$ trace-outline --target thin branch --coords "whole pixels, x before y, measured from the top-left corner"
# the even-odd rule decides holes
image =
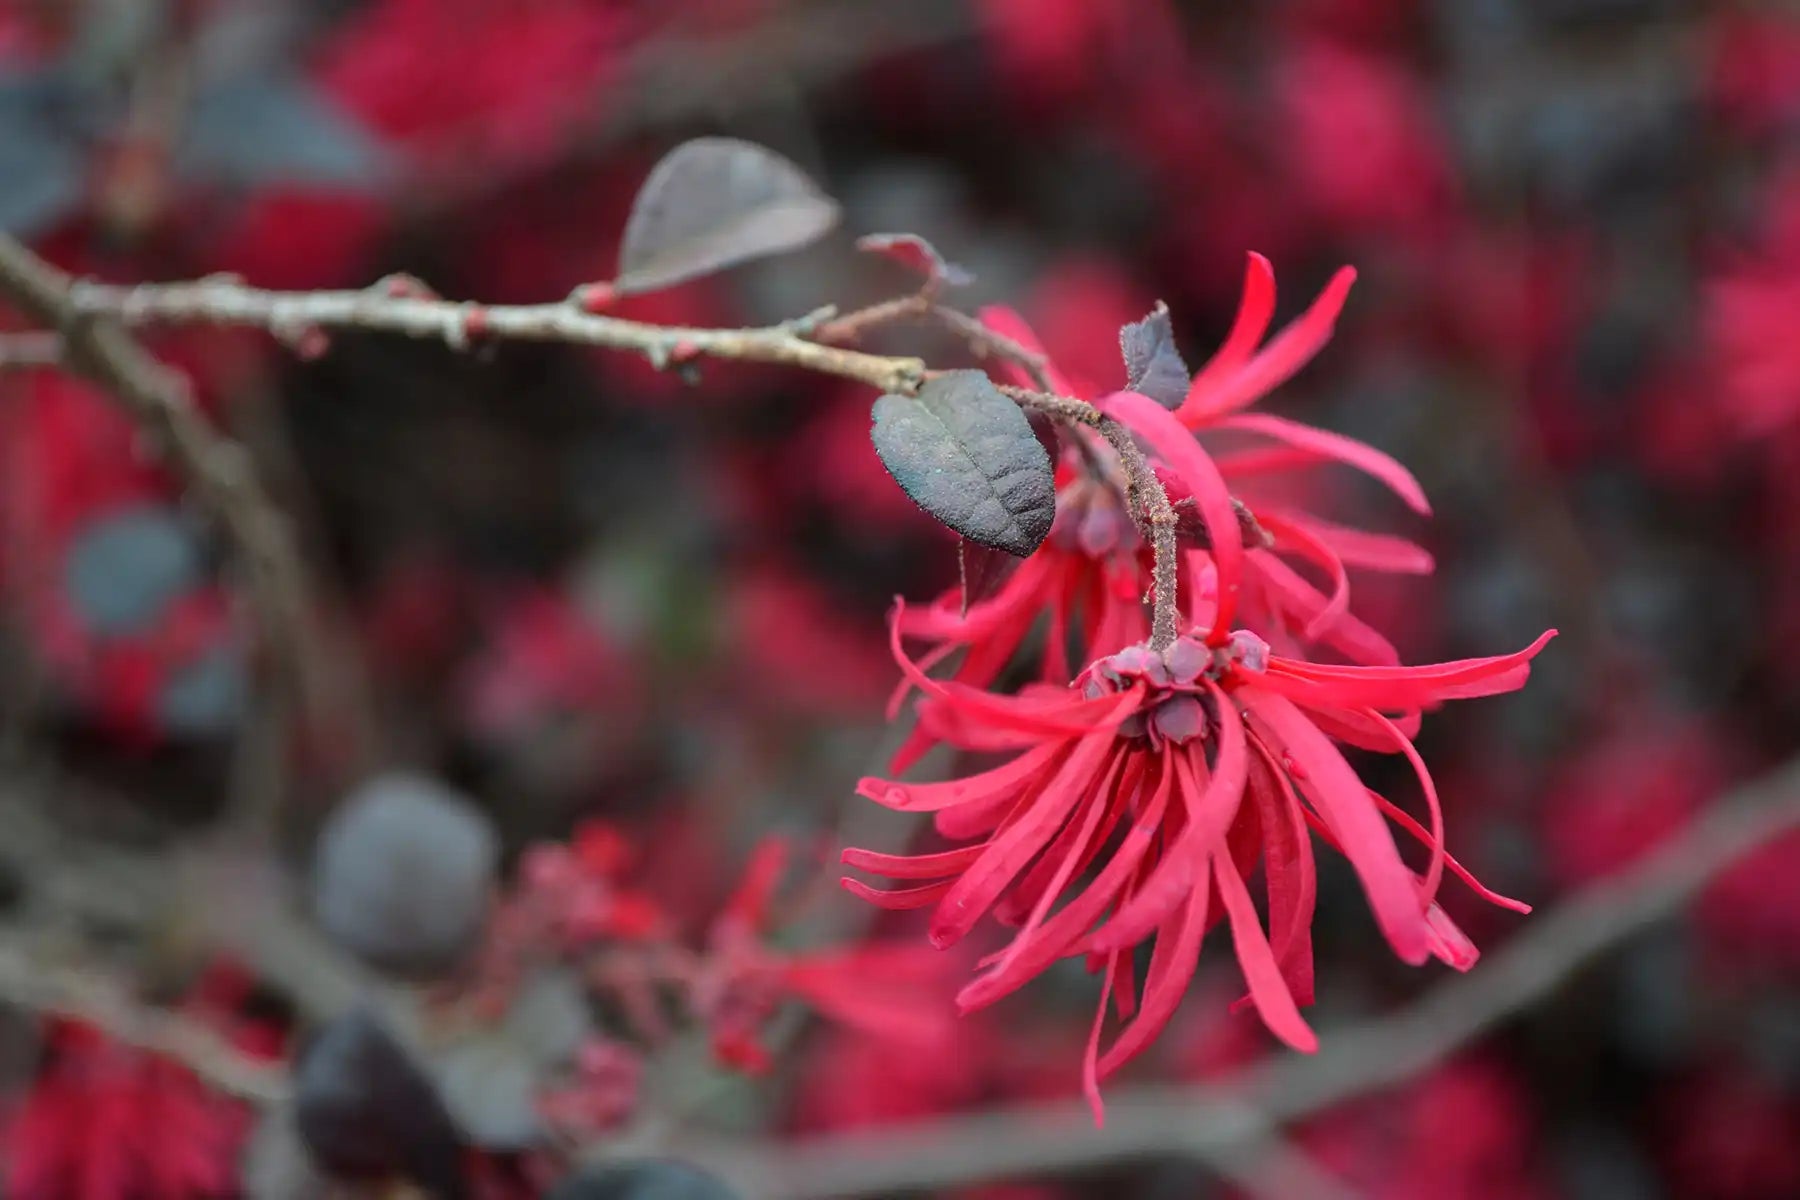
[[[839,344],[858,341],[868,332],[881,326],[926,315],[931,311],[931,300],[923,294],[913,294],[871,305],[833,318],[819,325],[812,333],[813,340],[831,344]]]
[[[14,924],[41,924],[78,937],[86,928],[131,933],[147,943],[170,939],[233,958],[288,999],[306,1020],[327,1020],[357,1000],[384,995],[380,979],[327,940],[298,910],[289,881],[275,864],[230,843],[196,843],[191,836],[159,850],[133,850],[84,836],[45,815],[43,794],[55,794],[64,784],[52,777],[35,780],[24,795],[0,784],[0,867],[21,889]]]
[[[287,521],[265,492],[243,447],[218,433],[197,410],[183,379],[157,362],[114,325],[80,309],[71,296],[78,284],[15,241],[0,234],[0,295],[60,336],[64,364],[111,393],[158,444],[232,542],[245,571],[249,593],[278,683],[300,699],[300,712],[323,714],[329,701],[314,668],[320,661],[308,615],[306,573]]]
[[[805,336],[817,322],[809,319],[760,328],[728,330],[655,325],[587,313],[576,300],[532,305],[492,306],[427,297],[389,295],[380,290],[281,292],[249,287],[227,279],[117,287],[78,283],[70,299],[79,312],[110,317],[129,325],[196,323],[253,327],[290,339],[308,330],[359,329],[441,341],[455,350],[495,339],[586,345],[642,353],[658,367],[696,357],[781,364],[856,380],[885,391],[913,392],[924,377],[925,365],[916,358],[878,356],[823,345]]]
[[[839,316],[827,311],[772,326],[731,330],[661,326],[588,313],[582,305],[583,290],[566,301],[537,305],[493,306],[413,294],[398,295],[379,286],[356,291],[282,292],[249,287],[227,277],[184,283],[113,286],[79,282],[70,289],[69,302],[81,314],[106,317],[131,325],[202,323],[254,327],[291,342],[317,330],[358,329],[441,341],[455,349],[497,339],[588,345],[640,353],[659,367],[700,357],[781,364],[862,382],[886,392],[914,393],[930,372],[919,358],[872,355],[826,343],[853,340],[878,325],[926,314],[943,322],[981,354],[1017,363],[1042,387],[1041,392],[1003,386],[1001,390],[1023,406],[1064,421],[1093,428],[1113,446],[1125,476],[1130,511],[1148,530],[1154,554],[1152,648],[1163,649],[1178,635],[1176,515],[1167,495],[1126,426],[1103,416],[1087,401],[1054,394],[1044,357],[968,316],[917,294]]]
[[[998,389],[1025,408],[1094,428],[1114,450],[1125,478],[1127,509],[1150,536],[1153,555],[1151,598],[1153,612],[1150,648],[1160,651],[1167,648],[1179,636],[1177,516],[1165,490],[1128,427],[1101,412],[1086,401],[1004,385]],[[1249,510],[1239,505],[1241,515]]]
[[[998,358],[1015,363],[1025,370],[1039,389],[1049,394],[1057,391],[1049,374],[1049,364],[1046,358],[978,320],[948,306],[936,305],[930,310],[932,315],[965,340],[978,355]]]
[[[1113,418],[1107,417],[1100,423],[1099,430],[1117,454],[1126,475],[1128,508],[1149,530],[1153,554],[1152,583],[1152,635],[1148,646],[1159,652],[1169,647],[1179,635],[1179,614],[1177,601],[1178,561],[1176,542],[1177,516],[1164,488],[1145,458],[1130,430]]]
[[[983,1179],[1047,1175],[1148,1158],[1189,1158],[1217,1165],[1221,1155],[1241,1154],[1246,1142],[1352,1098],[1398,1084],[1557,990],[1588,962],[1675,911],[1716,874],[1756,848],[1800,828],[1800,758],[1728,794],[1654,855],[1580,893],[1533,923],[1469,974],[1448,980],[1406,1009],[1328,1033],[1317,1056],[1283,1055],[1218,1084],[1115,1089],[1108,1097],[1106,1126],[1097,1129],[1082,1101],[1031,1104],[769,1145],[689,1139],[673,1149],[711,1164],[758,1196],[811,1200],[952,1187]]]
[[[33,954],[18,938],[0,939],[0,1003],[40,1014],[62,1016],[91,1024],[117,1041],[179,1062],[214,1090],[260,1106],[283,1102],[290,1093],[286,1068],[280,1063],[262,1063],[245,1055],[211,1029],[176,1012],[144,1006],[125,995],[104,975],[54,962],[42,953]]]

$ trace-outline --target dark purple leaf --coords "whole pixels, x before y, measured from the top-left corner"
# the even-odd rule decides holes
[[[467,1194],[460,1167],[464,1142],[438,1096],[406,1050],[368,1010],[357,1008],[341,1015],[319,1028],[302,1048],[295,1063],[295,1120],[303,1143],[328,1173],[351,1179],[402,1177],[422,1185],[430,1194],[455,1200]]]
[[[982,371],[950,371],[929,380],[916,397],[887,394],[874,404],[872,440],[884,464],[903,489],[920,507],[966,538],[1022,557],[1034,551],[1047,535],[1055,515],[1054,481],[1050,460],[1022,410],[1000,393]]]
[[[925,277],[934,285],[965,286],[973,282],[973,276],[963,268],[946,260],[926,239],[914,234],[899,233],[895,234],[869,234],[858,239],[856,245],[861,250],[882,255]]]
[[[299,78],[275,73],[241,76],[197,94],[188,113],[176,157],[177,169],[198,179],[250,187],[269,187],[286,184],[316,187],[367,187],[382,179],[385,166],[379,146],[360,125]]]
[[[840,209],[792,162],[761,146],[736,139],[711,137],[691,140],[675,148],[656,165],[636,197],[624,234],[615,289],[619,293],[655,290],[757,258],[799,248],[819,238],[837,223]]]
[[[1127,389],[1148,396],[1170,410],[1179,407],[1185,399],[1191,375],[1175,345],[1168,307],[1159,300],[1154,308],[1144,319],[1121,328],[1120,341],[1128,378]]]
[[[71,131],[54,120],[59,90],[54,78],[14,71],[0,81],[0,186],[0,231],[19,236],[32,235],[56,222],[78,204],[83,196],[84,166],[81,150]]]

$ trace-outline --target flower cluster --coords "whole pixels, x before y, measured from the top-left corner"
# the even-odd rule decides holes
[[[1278,417],[1242,411],[1303,366],[1327,340],[1354,275],[1342,271],[1314,306],[1259,350],[1275,301],[1268,261],[1253,256],[1243,302],[1230,336],[1172,409],[1139,392],[1115,392],[1096,403],[1141,438],[1200,527],[1181,542],[1177,597],[1184,634],[1158,646],[1144,605],[1155,572],[1120,478],[1098,441],[1071,436],[1060,463],[1058,523],[1049,539],[987,600],[948,594],[920,613],[899,602],[892,623],[893,652],[918,700],[918,728],[896,759],[900,770],[935,745],[1009,756],[1001,765],[936,784],[863,779],[860,794],[894,810],[929,814],[955,848],[911,857],[850,848],[845,864],[905,884],[886,891],[847,877],[847,889],[887,909],[933,908],[929,940],[941,948],[960,942],[988,914],[1017,931],[957,997],[964,1011],[996,1002],[1065,957],[1083,957],[1104,982],[1084,1065],[1084,1087],[1099,1117],[1099,1080],[1143,1050],[1169,1022],[1195,972],[1205,932],[1225,924],[1256,1009],[1275,1036],[1301,1051],[1317,1042],[1299,1009],[1314,998],[1310,929],[1316,897],[1312,835],[1347,857],[1395,954],[1414,965],[1431,956],[1465,970],[1478,952],[1437,901],[1446,870],[1493,902],[1527,912],[1526,906],[1484,890],[1448,853],[1436,786],[1412,742],[1423,713],[1445,702],[1517,690],[1552,631],[1516,654],[1404,667],[1388,642],[1351,615],[1347,568],[1429,571],[1430,557],[1412,544],[1254,501],[1256,479],[1332,460],[1364,469],[1422,513],[1430,511],[1418,483],[1400,464],[1364,444]],[[1361,782],[1339,745],[1404,756],[1416,774],[1428,814],[1423,824]],[[1044,641],[1033,680],[1011,694],[993,689],[1041,625]],[[1263,443],[1214,458],[1196,434],[1256,435]],[[989,311],[988,323],[1036,353],[1036,340],[1014,314]],[[1389,822],[1425,846],[1422,872],[1402,862]],[[1287,554],[1324,572],[1329,589],[1316,588],[1283,560]],[[1261,866],[1267,913],[1259,913],[1249,883]],[[926,671],[960,650],[963,658],[947,679]],[[1142,981],[1136,977],[1136,951],[1154,943]],[[920,662],[904,650],[906,637],[930,644]],[[1121,1025],[1103,1049],[1109,1007]],[[1349,661],[1314,661],[1321,650]]]
[[[680,916],[629,882],[633,845],[618,828],[594,820],[580,825],[568,844],[542,843],[522,855],[519,882],[498,906],[469,983],[471,1001],[492,1019],[503,1011],[534,972],[549,966],[574,970],[586,993],[619,1014],[618,1038],[590,1038],[578,1051],[570,1078],[543,1091],[538,1099],[545,1118],[563,1129],[588,1133],[618,1126],[634,1115],[643,1054],[692,1029],[702,1030],[719,1065],[753,1075],[767,1071],[774,1062],[767,1040],[770,1024],[784,1007],[796,1003],[852,1029],[908,1045],[928,1044],[946,1031],[935,996],[942,973],[939,958],[916,944],[873,943],[797,950],[778,945],[774,934],[796,914],[779,902],[790,864],[790,847],[780,838],[767,838],[754,850],[736,887],[707,922],[703,938],[684,938]]]

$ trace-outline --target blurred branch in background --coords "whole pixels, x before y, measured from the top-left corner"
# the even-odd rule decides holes
[[[1758,847],[1800,826],[1800,759],[1714,802],[1708,812],[1642,862],[1581,892],[1533,923],[1473,972],[1442,983],[1408,1008],[1331,1033],[1316,1057],[1284,1056],[1222,1083],[1194,1087],[1149,1086],[1110,1092],[1105,1127],[1096,1128],[1082,1100],[1036,1104],[773,1145],[682,1139],[677,1148],[773,1200],[818,1200],[952,1186],[986,1179],[1053,1174],[1160,1156],[1200,1160],[1244,1183],[1281,1164],[1250,1162],[1280,1128],[1354,1097],[1394,1085],[1438,1062],[1521,1010],[1549,996],[1589,961],[1677,910],[1716,874]]]
[[[117,326],[79,311],[71,301],[71,280],[11,238],[0,235],[0,295],[58,337],[61,365],[91,380],[124,405],[159,450],[165,453],[233,545],[245,573],[249,594],[279,695],[292,698],[309,731],[322,727],[326,712],[344,715],[343,679],[327,680],[311,605],[312,589],[289,523],[265,491],[244,447],[219,434],[197,409],[183,379],[148,355]],[[246,832],[264,837],[275,820],[284,771],[265,772],[259,789],[240,798]],[[348,713],[366,712],[366,705],[351,699]],[[349,727],[367,729],[366,723],[352,720]]]
[[[1194,1158],[1261,1196],[1332,1197],[1342,1191],[1279,1135],[1279,1128],[1362,1094],[1392,1086],[1444,1059],[1519,1011],[1547,997],[1591,960],[1678,909],[1719,872],[1758,847],[1800,826],[1799,760],[1726,796],[1657,853],[1545,914],[1474,972],[1439,985],[1407,1009],[1333,1033],[1320,1055],[1276,1059],[1227,1082],[1196,1087],[1152,1086],[1116,1090],[1109,1096],[1107,1125],[1097,1129],[1081,1100],[957,1114],[942,1119],[779,1143],[726,1141],[672,1132],[661,1148],[693,1157],[769,1200],[818,1200],[948,1186],[1001,1177],[1051,1175],[1154,1157]],[[68,919],[147,931],[173,914],[204,908],[216,917],[190,933],[241,959],[316,1019],[340,1010],[368,986],[366,975],[271,901],[263,914],[220,921],[215,880],[190,896],[195,874],[171,868],[166,856],[93,845],[54,829],[25,802],[0,803],[0,851],[22,881],[26,905]],[[130,1000],[96,967],[75,963],[67,947],[51,955],[16,933],[0,944],[0,1004],[91,1021],[121,1040],[182,1062],[216,1088],[258,1104],[276,1103],[288,1093],[282,1068],[249,1062],[205,1029]],[[618,1154],[620,1143],[610,1139],[583,1154],[599,1162]]]
[[[9,935],[0,940],[0,1002],[15,1008],[82,1021],[101,1029],[118,1042],[180,1062],[210,1087],[229,1096],[259,1105],[280,1103],[289,1096],[285,1067],[250,1060],[206,1026],[166,1010],[145,1007],[131,1000],[114,981],[95,969],[57,963],[45,949],[28,944],[22,936]]]

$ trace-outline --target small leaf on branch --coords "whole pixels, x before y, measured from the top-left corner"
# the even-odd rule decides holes
[[[886,394],[874,403],[872,441],[885,466],[906,493],[925,510],[965,538],[1023,557],[1032,553],[1047,536],[1055,515],[1054,481],[1050,460],[1024,413],[997,390],[985,374],[975,370],[949,371],[928,381],[916,397]]]
[[[1155,307],[1144,319],[1121,327],[1120,342],[1128,378],[1127,389],[1148,396],[1170,410],[1179,407],[1185,399],[1190,381],[1190,372],[1175,345],[1168,307],[1159,300]]]
[[[878,233],[863,236],[856,241],[858,249],[882,255],[917,273],[925,276],[931,285],[961,287],[973,282],[974,276],[962,267],[948,261],[925,239],[917,235],[904,233],[888,234]]]
[[[793,162],[761,146],[736,139],[708,137],[686,141],[659,161],[636,196],[624,233],[615,291],[620,294],[656,290],[753,259],[799,248],[819,238],[837,223],[840,209]]]

